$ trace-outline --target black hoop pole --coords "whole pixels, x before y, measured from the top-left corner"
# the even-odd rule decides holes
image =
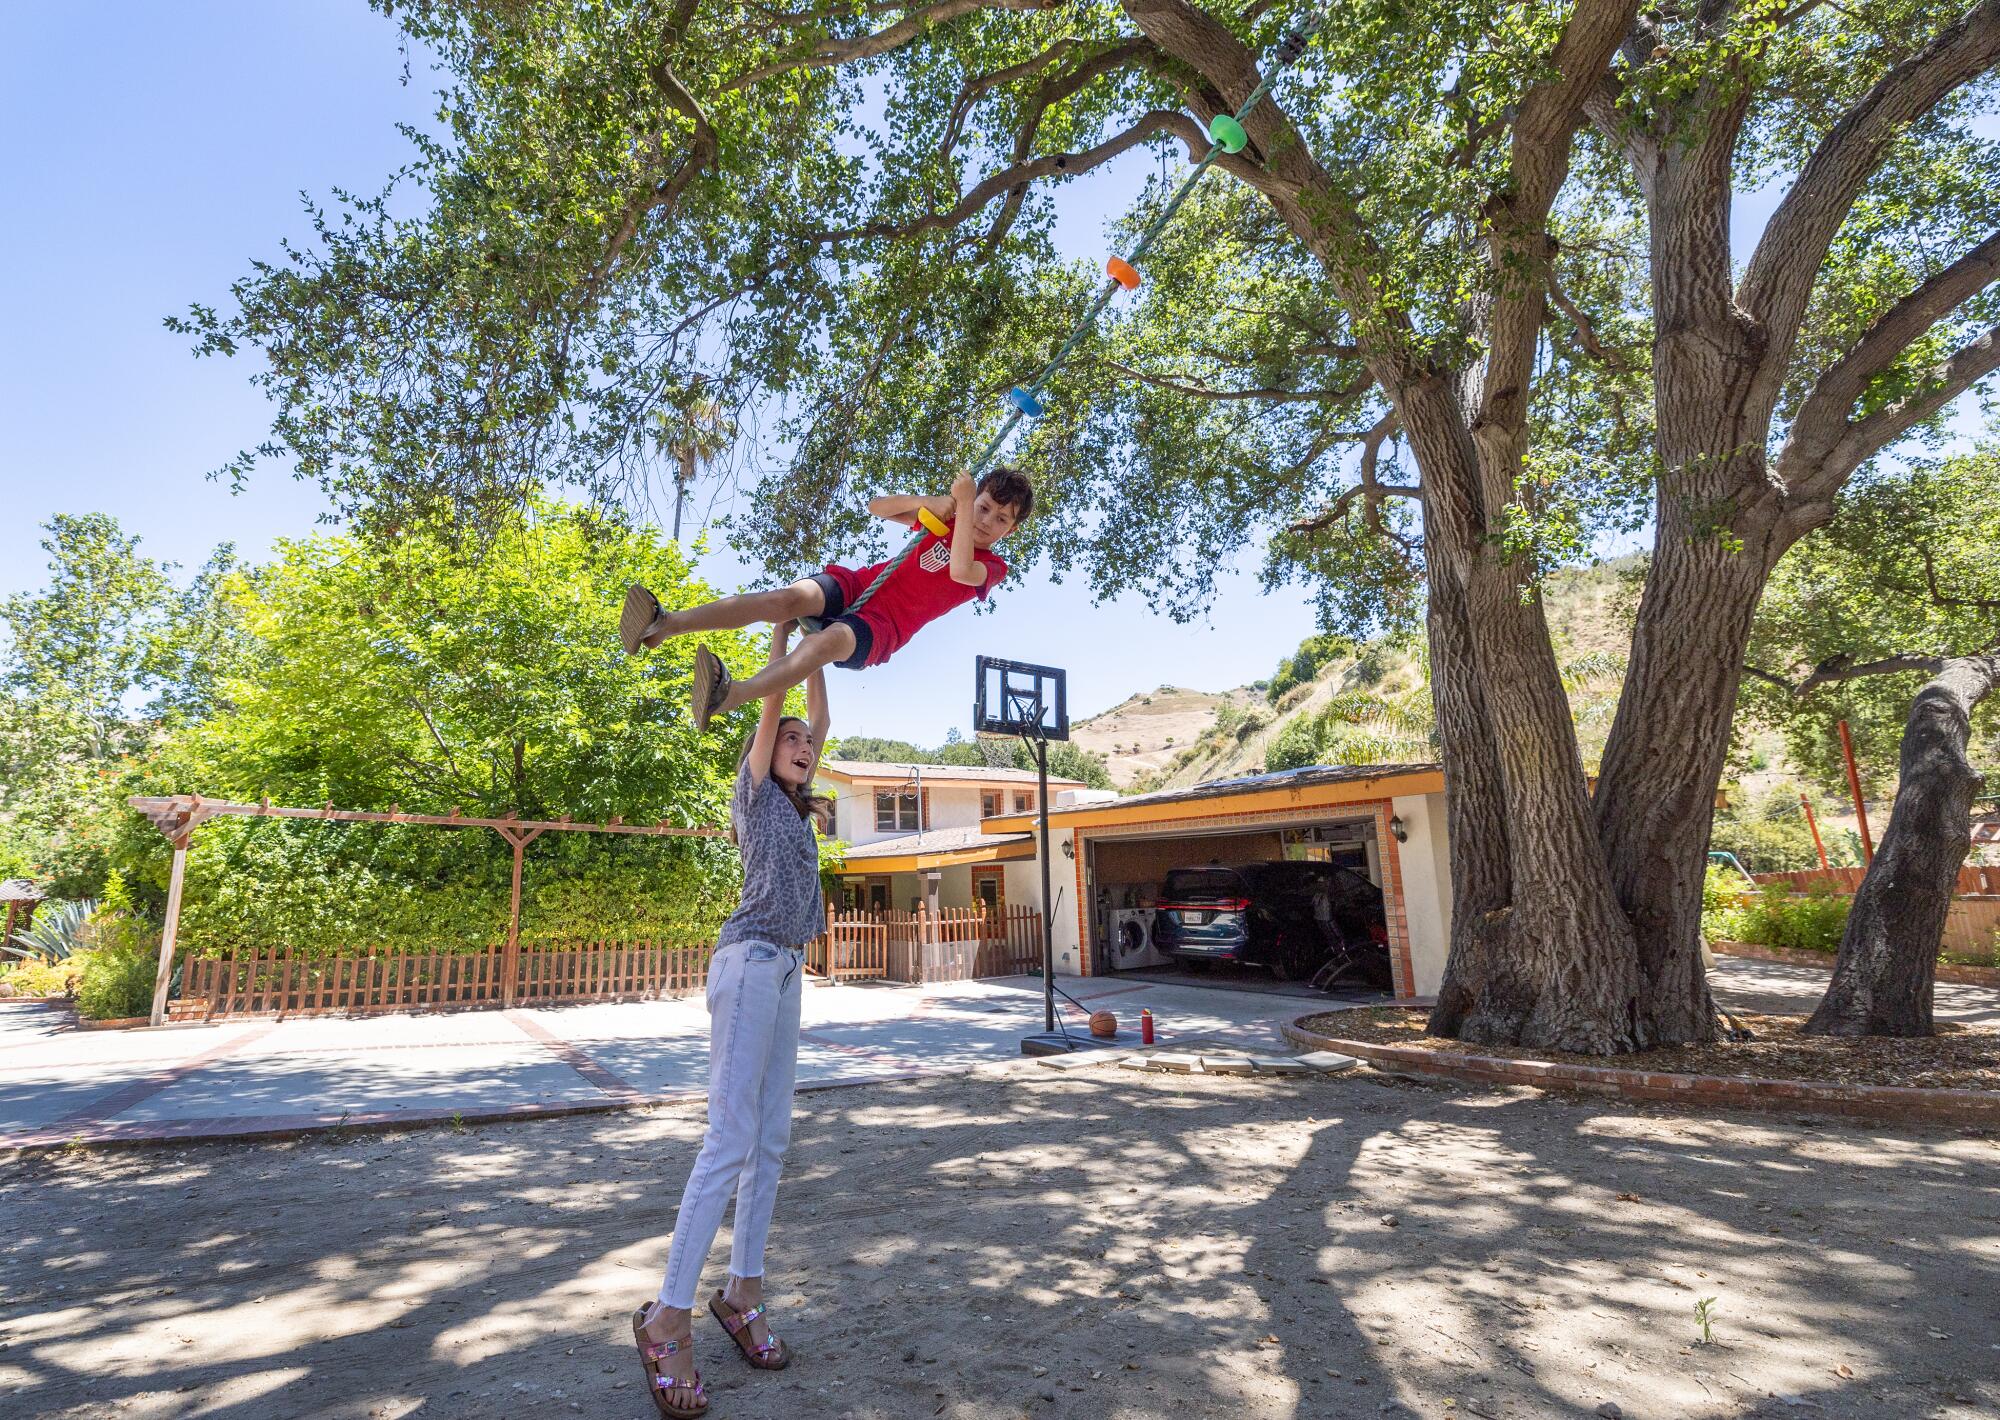
[[[1038,791],[1042,902],[1043,912],[1043,962],[1045,1031],[1052,1032],[1056,1029],[1053,980],[1053,912],[1051,892],[1049,804],[1048,793],[1047,738],[1038,734],[1034,739],[1038,776]]]

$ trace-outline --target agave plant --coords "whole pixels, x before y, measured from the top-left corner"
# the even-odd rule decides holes
[[[11,941],[0,945],[0,952],[23,959],[58,965],[82,949],[84,927],[95,910],[95,903],[87,900],[44,905],[38,910],[29,926],[16,932]]]

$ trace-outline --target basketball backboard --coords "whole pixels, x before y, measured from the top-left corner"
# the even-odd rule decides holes
[[[977,732],[1028,736],[1035,739],[1065,741],[1069,738],[1066,696],[1066,672],[1061,669],[982,656],[976,659],[977,683],[973,723]]]

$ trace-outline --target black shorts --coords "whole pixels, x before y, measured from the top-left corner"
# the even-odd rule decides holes
[[[823,625],[830,626],[837,623],[847,626],[854,636],[855,649],[852,655],[835,663],[838,668],[860,670],[867,666],[873,647],[873,631],[862,617],[846,612],[846,597],[840,582],[828,573],[813,573],[808,579],[822,590],[824,602],[821,618]]]

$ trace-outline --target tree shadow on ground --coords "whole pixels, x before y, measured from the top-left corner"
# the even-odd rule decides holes
[[[719,1417],[1165,1420],[1169,1417],[1586,1416],[1608,1399],[1628,1416],[1926,1414],[1962,1395],[1961,1414],[1996,1414],[1987,1336],[1960,1336],[1993,1294],[1991,1140],[1740,1116],[1705,1118],[1514,1092],[1460,1091],[1360,1075],[1308,1081],[1143,1075],[1106,1066],[1071,1075],[1032,1068],[802,1095],[769,1262],[777,1323],[801,1358],[784,1374],[750,1373],[702,1316],[695,1332]],[[11,1229],[0,1257],[0,1392],[11,1415],[252,1417],[649,1416],[625,1318],[656,1289],[679,1190],[700,1135],[699,1105],[487,1128],[40,1156],[11,1167],[0,1196]],[[1717,1345],[1697,1346],[1693,1302],[1715,1295]],[[709,1271],[721,1281],[726,1233]]]

